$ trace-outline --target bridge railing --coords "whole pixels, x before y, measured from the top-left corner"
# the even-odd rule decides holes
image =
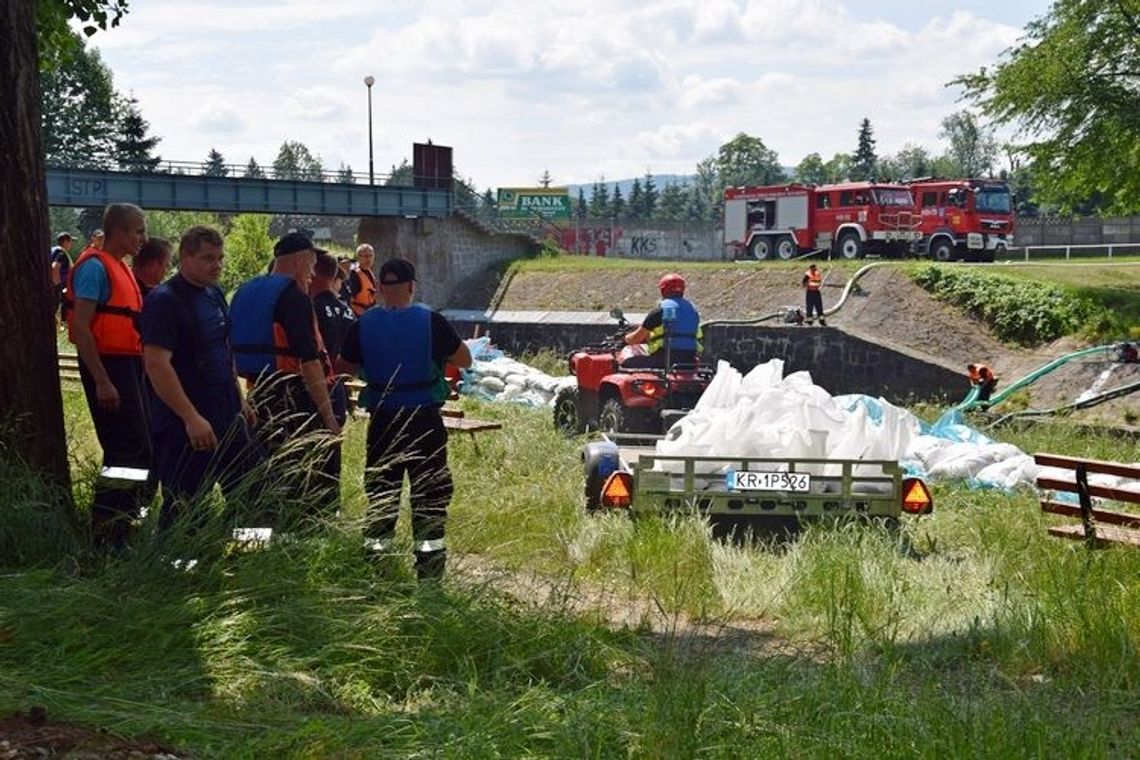
[[[66,162],[47,160],[47,168],[121,171],[153,174],[208,177],[306,181],[334,184],[368,185],[370,180],[369,172],[353,171],[347,168],[338,170],[321,169],[320,171],[291,169],[279,171],[271,165],[259,165],[254,173],[248,164],[212,164],[200,161],[161,160],[152,167],[144,166],[124,166],[111,155],[93,155]],[[402,187],[421,187],[440,181],[434,177],[418,177],[410,172],[399,171],[393,174],[374,173],[371,178],[374,185]]]

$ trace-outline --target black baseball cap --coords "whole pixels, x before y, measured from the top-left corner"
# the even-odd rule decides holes
[[[384,262],[379,269],[379,280],[381,284],[390,285],[411,282],[416,280],[415,266],[408,259],[398,258],[392,258]]]
[[[306,236],[298,232],[292,232],[285,235],[278,240],[274,247],[274,257],[288,255],[305,250],[316,250],[312,241]]]

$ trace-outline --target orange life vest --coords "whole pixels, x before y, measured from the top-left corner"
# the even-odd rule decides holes
[[[355,315],[359,317],[363,312],[375,305],[376,301],[377,288],[375,278],[371,270],[358,268],[352,271],[357,275],[360,286],[359,292],[353,296],[350,305]]]
[[[137,322],[142,306],[142,297],[133,274],[125,262],[100,249],[88,248],[81,255],[68,275],[67,318],[69,340],[74,343],[73,323],[74,313],[74,277],[79,268],[88,260],[94,258],[101,262],[109,280],[110,296],[106,302],[96,304],[91,330],[99,353],[110,355],[142,355],[142,347]]]
[[[273,327],[274,346],[278,349],[276,356],[276,367],[278,371],[299,375],[301,371],[301,361],[295,354],[289,351],[290,347],[285,331],[280,323],[274,322]],[[314,313],[312,319],[312,326],[323,371],[330,387],[336,382],[336,376],[328,354]]]
[[[822,283],[822,275],[817,268],[814,272],[809,269],[804,273],[804,285],[807,290],[816,291],[820,290]]]

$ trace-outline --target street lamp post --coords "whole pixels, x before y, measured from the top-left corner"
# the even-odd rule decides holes
[[[369,75],[365,77],[364,82],[368,90],[368,131],[369,153],[369,184],[374,186],[373,138],[372,125],[372,106],[371,89],[375,81],[373,76]]]

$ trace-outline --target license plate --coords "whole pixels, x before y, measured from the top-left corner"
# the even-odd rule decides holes
[[[969,233],[967,236],[967,247],[972,250],[975,250],[984,248],[984,238],[982,234],[978,233]]]
[[[811,477],[809,473],[789,472],[743,471],[732,471],[727,476],[727,486],[730,490],[745,491],[766,491],[809,492]]]

